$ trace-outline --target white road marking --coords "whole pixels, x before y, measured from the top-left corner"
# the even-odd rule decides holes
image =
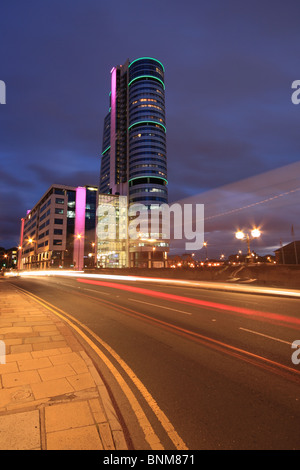
[[[105,295],[110,295],[110,294],[105,292],[93,289],[83,288],[83,290],[89,291],[95,293],[97,293]]]
[[[288,342],[277,338],[260,333],[252,330],[246,329],[241,327],[238,329],[245,331],[261,336],[283,343],[290,345],[293,343],[289,342]]]
[[[170,310],[175,311],[189,315],[192,315],[192,313],[175,309],[170,307],[163,306],[156,304],[151,303],[142,301],[140,300],[129,298],[127,299],[129,300],[145,304],[153,306],[160,308],[162,308]]]

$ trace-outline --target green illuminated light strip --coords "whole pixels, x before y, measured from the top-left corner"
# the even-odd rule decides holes
[[[106,148],[102,153],[103,156],[111,147],[112,146],[110,146]]]
[[[138,179],[145,178],[155,178],[163,180],[168,184],[168,182],[165,178],[157,176],[141,176],[137,177],[134,177],[128,180],[128,182]],[[146,183],[142,183],[140,184],[144,184]],[[154,182],[153,184],[155,184]]]
[[[139,58],[135,60],[129,64],[129,67],[136,62],[144,59],[148,59],[153,60],[159,63],[161,66],[164,72],[165,72],[165,70],[163,64],[158,60],[154,58],[148,57],[141,57],[143,58]]]
[[[140,76],[139,76],[131,80],[128,85],[129,86],[135,81],[142,78],[150,78],[154,79],[158,81],[162,84],[162,85],[165,90],[165,86],[162,80],[157,77],[150,75],[142,75]]]
[[[135,123],[134,123],[130,126],[129,126],[128,130],[130,130],[133,126],[145,123],[148,123],[157,125],[161,126],[164,130],[166,133],[166,127],[162,124],[158,122],[154,121],[139,121]]]

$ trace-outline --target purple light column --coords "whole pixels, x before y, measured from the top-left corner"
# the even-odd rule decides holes
[[[22,218],[21,221],[20,241],[19,246],[18,252],[18,256],[17,265],[19,270],[21,269],[22,255],[23,250],[24,232],[24,218]]]
[[[113,190],[113,195],[115,192],[115,145],[116,123],[116,99],[117,77],[117,69],[113,68],[111,71],[111,134],[110,147],[111,145],[110,154],[110,186]]]
[[[86,197],[86,188],[82,187],[77,187],[76,190],[75,216],[74,251],[73,258],[76,263],[75,268],[78,270],[82,270],[84,266],[84,254],[85,232],[85,219]]]

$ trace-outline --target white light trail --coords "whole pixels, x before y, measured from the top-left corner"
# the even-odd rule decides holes
[[[85,273],[82,271],[70,271],[54,270],[42,271],[27,271],[14,273],[10,272],[5,274],[6,277],[14,277],[18,276],[23,277],[42,277],[57,276],[77,278],[79,277],[83,278],[98,279],[115,280],[127,282],[144,282],[193,287],[230,292],[248,293],[257,294],[263,294],[277,296],[283,296],[293,298],[300,298],[300,291],[291,289],[271,288],[256,286],[223,283],[219,282],[193,281],[188,280],[161,278],[124,275],[95,274]]]

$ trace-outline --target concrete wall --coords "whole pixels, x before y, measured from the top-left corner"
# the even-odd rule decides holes
[[[227,266],[211,267],[189,268],[171,269],[173,268],[159,269],[144,269],[140,268],[112,269],[99,269],[95,271],[90,271],[86,270],[86,272],[96,272],[100,274],[133,275],[133,276],[165,278],[209,281],[230,282],[234,281],[239,282],[253,280],[252,284],[255,285],[281,287],[300,288],[300,266],[296,266],[264,265],[260,264],[251,266]]]

